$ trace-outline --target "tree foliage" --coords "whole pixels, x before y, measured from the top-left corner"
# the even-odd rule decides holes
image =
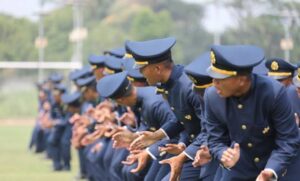
[[[205,5],[192,4],[179,0],[167,0],[163,1],[155,0],[84,0],[80,7],[82,14],[83,22],[83,26],[88,29],[88,37],[83,43],[83,57],[85,61],[89,54],[101,54],[104,50],[123,46],[124,40],[144,40],[172,36],[177,37],[177,43],[173,49],[174,59],[177,63],[188,63],[203,52],[208,50],[213,41],[212,35],[207,32],[200,22],[202,21]],[[300,7],[299,3],[290,3],[282,1],[247,0],[243,1],[237,0],[224,1],[223,6],[227,7],[237,24],[237,25],[226,30],[221,37],[222,44],[254,44],[264,47],[267,57],[283,57],[283,52],[280,48],[279,44],[284,35],[284,30],[278,17],[270,16],[266,14],[268,9],[276,10],[280,11],[285,8],[299,11]],[[26,19],[18,19],[4,15],[0,15],[0,59],[13,61],[38,60],[37,50],[34,46],[34,41],[38,34],[38,22],[33,22]],[[69,34],[73,28],[73,6],[67,5],[50,12],[44,19],[45,29],[45,35],[48,40],[48,45],[45,50],[45,60],[57,61],[70,60],[73,53],[73,44],[69,42]],[[299,26],[293,22],[290,30],[294,43],[294,48],[291,52],[292,60],[297,60],[300,55],[300,49],[298,45],[300,42],[300,36],[298,32]]]

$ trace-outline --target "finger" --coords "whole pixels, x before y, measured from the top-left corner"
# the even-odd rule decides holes
[[[227,159],[222,156],[222,158],[220,160],[223,164],[226,163],[227,160],[225,160]]]
[[[130,107],[128,105],[127,107],[127,112],[132,113],[132,111]]]
[[[228,158],[232,159],[234,157],[234,153],[232,151],[228,150],[224,152],[223,155]]]
[[[121,136],[121,134],[119,133],[117,133],[112,136],[112,140],[119,140]]]
[[[119,142],[115,141],[113,143],[113,148],[117,148],[118,147],[118,143]]]
[[[121,114],[123,115],[117,119],[122,122],[123,122],[125,118],[126,120],[127,116],[128,113],[123,113],[125,114]]]
[[[130,161],[125,160],[127,161],[122,161],[122,164],[127,165],[132,165],[134,162],[134,160],[128,160]]]
[[[229,148],[231,149],[228,149],[226,153],[228,157],[229,156],[234,157],[235,154],[236,156],[236,150]]]
[[[196,160],[200,160],[201,156],[201,151],[197,152],[197,153],[194,159]]]
[[[166,151],[169,149],[166,147],[159,147],[159,151],[161,152]]]
[[[149,135],[153,133],[151,132],[146,131],[142,131],[139,133],[140,137],[150,136]]]
[[[139,142],[135,142],[134,144],[134,142],[130,144],[129,150],[132,151],[141,149],[141,146]]]
[[[198,161],[194,160],[192,164],[194,166],[192,167],[196,167],[195,168],[200,166],[200,163]]]
[[[143,150],[134,150],[129,153],[133,154],[138,154]]]
[[[231,158],[226,156],[226,155],[223,154],[221,158],[221,159],[222,162],[226,162],[231,161]]]
[[[129,172],[134,173],[135,173],[139,172],[144,169],[144,168],[146,164],[146,162],[144,161],[140,161],[139,160],[138,165],[135,169],[133,169]]]
[[[165,159],[163,160],[162,160],[158,163],[163,164],[170,164],[170,159]]]
[[[225,162],[231,161],[232,159],[232,157],[228,157],[227,155],[223,155],[222,158],[223,158]]]
[[[143,144],[142,145],[141,138],[144,136],[140,136],[140,137],[134,140],[130,145],[130,150],[134,150],[141,149]]]
[[[179,145],[175,144],[166,144],[165,147],[177,147]]]

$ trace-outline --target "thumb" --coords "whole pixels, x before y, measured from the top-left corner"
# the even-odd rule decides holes
[[[127,112],[131,113],[132,111],[130,107],[128,105],[127,107]]]
[[[235,143],[234,146],[234,150],[238,152],[240,151],[240,147],[238,143]]]
[[[208,151],[208,147],[205,145],[201,145],[200,148],[201,149],[205,151]]]

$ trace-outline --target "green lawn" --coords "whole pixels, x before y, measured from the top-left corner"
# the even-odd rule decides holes
[[[38,108],[38,102],[37,91],[33,88],[28,90],[23,90],[13,89],[10,91],[1,91],[0,89],[0,119],[8,119],[6,118],[13,119],[27,118],[25,119],[36,117]]]
[[[55,172],[51,171],[51,161],[43,159],[43,154],[33,154],[27,150],[28,142],[31,132],[32,126],[10,126],[0,125],[0,180],[3,181],[72,181],[78,170],[78,166],[77,155],[73,149],[72,172]]]

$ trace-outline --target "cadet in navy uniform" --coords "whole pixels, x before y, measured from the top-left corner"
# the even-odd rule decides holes
[[[130,58],[126,58],[124,63],[125,69],[128,73],[128,74],[127,78],[129,79],[133,86],[138,87],[143,87],[148,86],[148,84],[145,77],[142,75],[138,69],[134,69],[133,67],[134,63],[134,59]]]
[[[61,99],[61,95],[66,92],[66,87],[62,84],[56,84],[54,85],[53,94],[53,101],[51,105],[51,109],[50,118],[52,123],[51,130],[50,134],[48,138],[48,143],[50,147],[52,153],[53,167],[54,171],[57,171],[62,170],[61,149],[60,144],[60,140],[64,130],[64,128],[61,123],[63,122],[64,117],[63,104]]]
[[[107,138],[102,138],[99,140],[95,142],[97,143],[92,145],[94,146],[89,150],[88,157],[92,163],[92,169],[94,173],[95,181],[100,180],[105,180],[106,178],[102,176],[106,173],[104,169],[104,163],[103,161],[105,152],[108,146],[107,146],[109,142]],[[92,67],[93,73],[97,81],[101,79],[105,76],[104,72],[105,66],[105,61],[107,60],[108,56],[109,55],[98,55],[100,56],[95,55],[91,55],[88,59],[89,62]],[[99,146],[97,145],[102,145],[100,150],[94,151],[96,152],[91,152],[91,150],[96,150],[93,148]],[[97,104],[101,103],[104,99],[100,95],[98,98]]]
[[[82,103],[81,114],[84,115],[90,108],[94,108],[99,102],[99,95],[96,89],[96,80],[95,76],[90,76],[90,77],[78,79],[77,83],[80,87],[84,101],[83,105]],[[103,170],[96,171],[99,169],[99,165],[96,165],[96,157],[92,156],[93,157],[88,157],[94,145],[98,143],[101,140],[97,140],[94,144],[91,144],[83,147],[79,149],[79,153],[81,160],[83,170],[85,167],[87,176],[88,177],[90,181],[99,177],[99,173],[105,173],[100,171],[102,171]],[[93,131],[96,124],[96,120],[90,120],[90,125],[88,131]]]
[[[105,138],[101,138],[100,140],[96,141],[95,145],[94,143],[93,145],[89,151],[88,156],[87,156],[92,164],[92,169],[94,173],[94,179],[95,181],[102,180],[106,180],[107,172],[105,172],[104,165],[105,164],[103,160],[104,159],[104,155],[108,147],[109,139]],[[94,55],[90,55],[88,59],[89,62],[92,67],[93,73],[97,81],[101,80],[105,75],[104,73],[105,67],[105,62],[108,58],[108,55],[102,55],[98,56]],[[98,98],[97,104],[101,103],[104,99],[101,95]],[[102,145],[101,150],[97,149],[93,149],[99,145]],[[93,151],[92,150],[98,150],[96,151],[91,152]]]
[[[300,115],[300,100],[299,102],[300,98],[300,67],[298,67],[298,71],[296,72],[298,72],[296,76],[294,76],[293,81],[294,86],[295,84],[296,90],[296,94],[292,94],[294,95],[294,101],[293,106],[296,111],[295,117],[296,121],[299,127],[300,123],[299,116],[297,115]]]
[[[63,75],[62,75],[58,73],[53,73],[49,76],[49,80],[54,84],[58,84],[62,82],[61,81],[63,80]]]
[[[113,56],[107,56],[107,58],[104,63],[105,67],[104,72],[105,75],[114,74],[120,72],[122,72],[124,68],[124,59],[115,57]]]
[[[107,58],[107,56],[103,55],[98,56],[96,55],[90,55],[88,59],[89,62],[92,67],[92,70],[95,77],[97,81],[104,77],[104,73],[102,72],[104,72],[105,64],[104,63]]]
[[[71,94],[64,93],[61,98],[63,103],[67,106],[67,109],[65,113],[64,122],[62,122],[62,124],[65,128],[61,138],[60,144],[61,146],[61,152],[63,163],[63,170],[70,170],[71,168],[70,164],[71,156],[71,149],[70,151],[72,132],[72,126],[69,120],[75,113],[80,113],[80,111],[81,101],[80,103],[81,93],[79,92],[75,92]]]
[[[268,60],[267,60],[265,64],[269,71],[268,72],[268,76],[273,78],[277,80],[283,84],[286,87],[290,86],[292,83],[292,79],[297,68],[296,66],[280,58],[272,58]]]
[[[268,76],[273,78],[277,80],[283,84],[286,88],[287,94],[292,105],[293,110],[295,119],[298,124],[299,124],[300,109],[300,99],[298,95],[296,86],[294,85],[293,84],[293,80],[294,73],[297,68],[296,66],[282,59],[278,58],[273,58],[266,61],[266,66],[268,69]]]
[[[131,54],[135,60],[136,67],[140,69],[141,72],[145,77],[150,85],[160,84],[160,86],[157,90],[166,98],[177,119],[176,121],[170,121],[157,131],[153,133],[149,132],[144,132],[142,136],[132,143],[131,149],[139,149],[148,146],[165,137],[172,138],[180,133],[182,133],[178,144],[167,147],[162,150],[171,150],[177,154],[179,154],[191,143],[192,143],[201,131],[201,102],[198,95],[192,90],[192,83],[191,81],[184,72],[184,67],[180,65],[174,65],[171,54],[171,48],[175,45],[176,41],[174,38],[165,38],[163,39],[158,39],[140,42],[127,41],[125,44],[127,53]],[[200,172],[200,168],[194,168],[192,165],[192,160],[188,160],[183,166],[181,174],[181,180],[197,180]],[[181,161],[182,157],[177,157],[178,160],[174,160],[173,163]],[[176,167],[176,164],[171,164],[171,167]],[[176,169],[180,171],[181,167]],[[173,175],[171,177],[172,180]]]
[[[84,100],[81,106],[81,110],[80,111],[81,115],[85,114],[89,109],[90,108],[96,106],[98,97],[99,96],[96,90],[96,81],[94,76],[90,76],[88,77],[77,79],[76,84],[79,88],[82,94],[82,96]],[[86,154],[85,148],[84,146],[78,149],[79,157],[80,171],[79,178],[87,178],[87,177],[92,175],[92,174],[91,170],[88,170],[87,167],[88,162],[85,154]],[[91,70],[91,68],[87,69],[90,70]]]
[[[212,46],[211,51],[211,66],[207,69],[208,73],[213,79],[214,87],[207,88],[204,99],[205,103],[205,116],[208,134],[208,143],[211,153],[223,166],[221,181],[250,181],[285,180],[294,181],[299,180],[299,171],[295,171],[299,164],[299,151],[300,141],[299,132],[292,113],[292,109],[287,97],[286,90],[281,84],[276,81],[269,78],[251,73],[254,66],[259,64],[264,58],[264,53],[262,49],[255,46],[247,45],[229,45],[225,46]]]
[[[31,149],[35,146],[34,152],[36,153],[40,153],[44,151],[46,145],[44,141],[45,139],[45,131],[46,130],[42,129],[41,124],[40,116],[39,116],[36,121],[31,137],[30,143],[29,145],[29,149]],[[44,87],[45,83],[39,83],[38,85],[37,83],[38,93],[38,111],[39,115],[44,111],[43,108],[44,103],[47,101],[47,95],[46,91]]]
[[[76,86],[76,90],[79,90],[80,88],[81,87],[77,85],[77,80],[82,78],[86,78],[92,76],[93,74],[91,66],[88,65],[81,68],[82,69],[75,70],[71,72],[70,71],[69,78],[75,85]]]
[[[120,163],[113,162],[112,159],[115,160],[119,160],[125,157],[123,155],[128,153],[124,153],[124,150],[117,150],[113,149],[113,143],[111,139],[112,138],[107,138],[106,141],[106,148],[105,153],[103,159],[103,165],[106,173],[110,173],[108,172],[111,171],[111,174],[117,178],[118,176],[118,172],[117,174],[115,169],[111,170],[112,168],[116,168]],[[124,59],[122,58],[124,55],[124,51],[119,51],[119,49],[115,49],[115,53],[117,53],[116,55],[111,53],[110,52],[108,56],[106,54],[107,58],[104,62],[105,67],[104,71],[104,75],[110,75],[118,73],[123,71],[124,67]],[[125,108],[119,105],[118,104],[115,108],[115,113],[119,115],[121,115],[125,112]],[[102,96],[101,92],[98,92],[101,97],[103,97]],[[107,180],[108,180],[111,175],[106,175],[108,176]],[[120,122],[116,123],[120,125]],[[122,170],[117,170],[120,171]]]
[[[133,112],[135,112],[135,115],[139,115],[136,123],[135,119],[130,121],[135,124],[130,127],[136,127],[136,131],[143,131],[145,130],[154,131],[158,129],[165,123],[172,120],[176,119],[170,108],[161,95],[156,95],[155,88],[153,87],[139,87],[137,88],[133,86],[128,79],[128,74],[127,71],[107,76],[99,81],[97,87],[102,96],[114,99],[118,104],[132,107]],[[138,168],[134,169],[137,165],[134,165],[134,167],[129,167],[135,174],[137,170],[143,170],[139,175],[132,176],[128,171],[126,174],[126,178],[122,178],[125,180],[138,180],[142,179],[145,175],[147,169],[145,169],[147,161],[142,163],[138,163]],[[115,144],[124,144],[124,140],[132,139],[131,141],[127,141],[127,146],[139,135],[125,131],[121,133],[123,134],[118,134],[113,137]],[[159,159],[160,155],[158,150],[158,146],[152,146],[137,155],[145,160],[149,160],[151,156],[155,160]],[[156,174],[152,174],[151,178],[145,178],[145,180],[161,180],[155,178]]]
[[[204,181],[213,181],[218,167],[218,164],[216,160],[212,160],[209,152],[209,148],[207,146],[207,141],[203,142],[203,138],[200,137],[205,134],[199,134],[195,141],[187,147],[185,151],[178,156],[185,156],[186,160],[189,159],[193,160],[193,167],[197,167],[201,166],[201,170],[199,180]],[[198,93],[203,107],[204,107],[204,102],[203,98],[206,88],[212,86],[212,78],[208,76],[206,70],[210,64],[210,52],[206,52],[200,56],[195,60],[185,67],[185,71],[188,76],[193,82],[193,87],[194,91]],[[205,119],[202,118],[202,132],[206,132],[205,125]],[[202,110],[203,115],[205,110]],[[176,163],[179,164],[181,163]]]
[[[124,57],[126,52],[124,47],[118,47],[120,48],[115,48],[111,50],[105,51],[104,54],[112,56],[119,58],[123,58]]]

